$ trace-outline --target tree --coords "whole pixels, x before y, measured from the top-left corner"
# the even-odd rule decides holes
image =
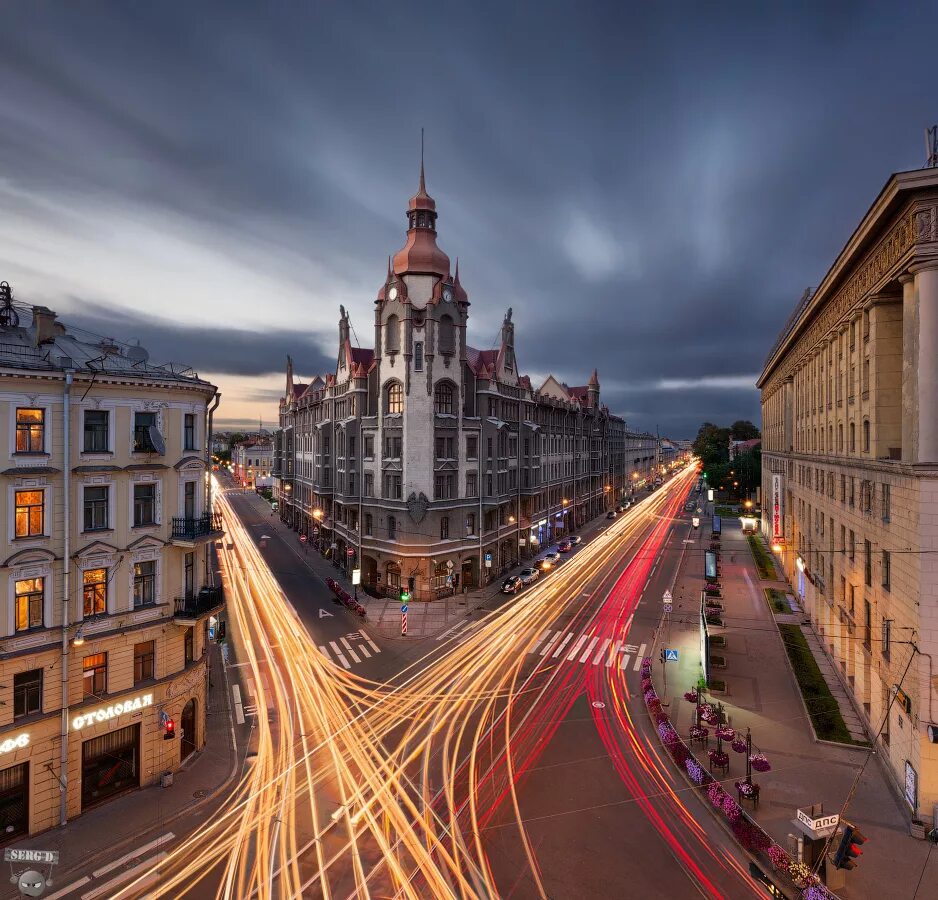
[[[692,445],[695,455],[703,462],[705,470],[720,463],[728,462],[729,456],[729,429],[719,427],[709,422],[705,422],[699,430],[697,436]]]
[[[740,441],[761,438],[761,433],[757,427],[750,421],[746,420],[736,420],[729,429],[731,438]]]

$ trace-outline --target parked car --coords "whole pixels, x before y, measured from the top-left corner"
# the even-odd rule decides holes
[[[552,551],[544,554],[536,560],[536,564],[541,570],[548,571],[555,565],[558,559],[560,559],[560,554],[554,551]]]
[[[537,581],[541,572],[536,568],[526,568],[521,570],[518,576],[520,579],[523,585],[528,585]]]
[[[271,506],[272,511],[278,511],[279,507],[279,505],[277,501],[272,501]]]
[[[577,535],[570,535],[567,540],[569,540],[571,544],[575,546],[580,544],[582,541],[581,537]]]
[[[567,538],[560,541],[557,548],[559,552],[563,553],[570,552],[572,549],[573,545],[569,538]]]
[[[515,594],[520,590],[523,585],[522,579],[518,575],[507,576],[503,582],[501,589],[501,592],[508,594]]]
[[[560,560],[560,554],[555,550],[551,550],[543,555],[543,559],[553,565]]]
[[[608,511],[606,517],[608,519],[614,519],[617,517],[617,513],[613,510]]]

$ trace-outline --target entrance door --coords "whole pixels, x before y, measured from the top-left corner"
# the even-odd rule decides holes
[[[462,572],[460,582],[460,587],[465,587],[470,590],[474,588],[474,576],[476,563],[473,559],[464,560],[462,566]]]
[[[196,699],[192,698],[186,704],[183,709],[181,717],[181,752],[180,761],[185,760],[196,748]]]

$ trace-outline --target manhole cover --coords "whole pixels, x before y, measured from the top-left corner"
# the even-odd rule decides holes
[[[193,792],[193,799],[201,799],[207,795],[207,791],[203,790],[197,790]]]
[[[592,704],[593,707],[599,709],[605,708],[605,703],[601,701],[593,701]]]

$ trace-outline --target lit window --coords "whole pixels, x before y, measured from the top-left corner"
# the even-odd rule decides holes
[[[45,410],[41,408],[16,408],[16,453],[44,453],[44,418]]]
[[[44,492],[40,490],[15,491],[15,536],[19,538],[40,536],[44,534]]]
[[[43,616],[44,581],[42,577],[15,581],[15,628],[16,632],[43,627]]]

